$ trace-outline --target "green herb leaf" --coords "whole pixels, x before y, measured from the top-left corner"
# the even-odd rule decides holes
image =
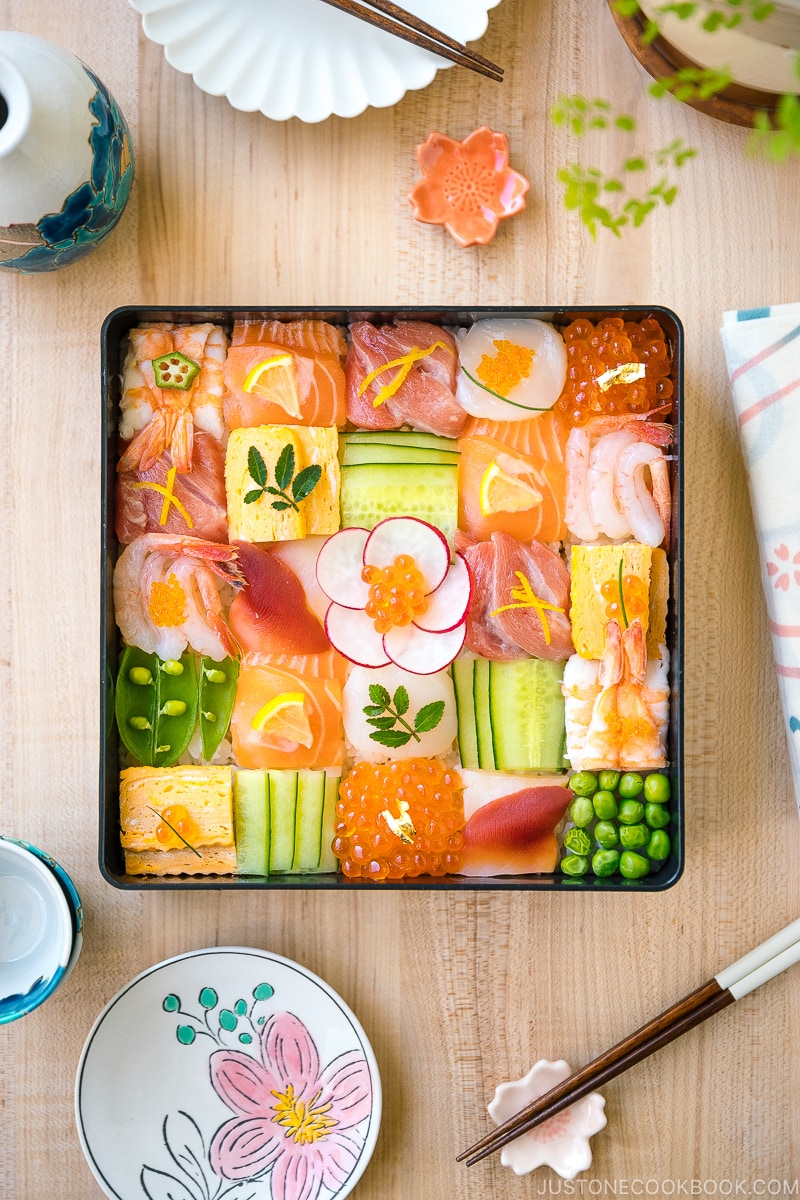
[[[383,710],[387,709],[391,704],[391,697],[387,689],[381,685],[377,684],[369,684],[369,696],[374,705],[381,705]]]
[[[263,496],[264,492],[264,488],[260,488],[249,491],[244,498],[244,504],[250,504],[255,502]]]
[[[362,709],[366,717],[376,717],[381,716],[381,714],[385,712],[385,708],[380,705],[367,705]]]
[[[409,705],[409,698],[408,693],[405,687],[401,685],[395,691],[393,699],[393,704],[398,715],[402,716],[408,711]]]
[[[390,729],[394,726],[396,717],[392,716],[385,716],[383,717],[372,717],[367,719],[368,724],[378,729]]]
[[[444,713],[445,707],[445,701],[442,700],[430,703],[424,706],[418,711],[414,720],[414,726],[415,732],[420,733],[429,731],[435,728],[440,722]]]
[[[287,443],[284,447],[277,461],[275,469],[275,476],[277,485],[283,492],[289,486],[295,471],[295,456],[294,449],[291,443]]]
[[[265,489],[266,492],[274,496],[284,499],[286,499],[285,493],[281,490],[268,485]]]
[[[271,508],[275,510],[280,511],[286,510],[294,506],[290,502],[280,501],[277,500],[272,502]]]
[[[248,452],[248,469],[251,476],[257,484],[263,488],[266,484],[268,476],[266,465],[264,460],[260,452],[256,446],[251,445]]]
[[[388,748],[398,748],[404,746],[411,740],[411,733],[401,730],[386,729],[373,732],[369,735],[371,739]]]
[[[307,497],[318,483],[321,477],[322,469],[320,465],[315,464],[305,468],[299,472],[293,480],[291,486],[292,494],[296,503],[298,503]]]

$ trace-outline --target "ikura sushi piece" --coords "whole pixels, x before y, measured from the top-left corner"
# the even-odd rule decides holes
[[[189,472],[192,466],[194,429],[203,430],[221,442],[224,437],[222,405],[223,369],[227,339],[222,328],[211,324],[180,326],[163,323],[130,330],[123,366],[120,436],[127,445],[118,464],[118,471],[151,470],[166,449],[170,450],[173,464],[179,472]]]
[[[536,538],[544,542],[561,541],[566,534],[565,512],[566,472],[562,462],[534,458],[514,450],[502,442],[489,437],[469,436],[459,440],[459,528],[477,538],[485,539],[495,532],[503,532],[521,540]]]
[[[462,860],[464,815],[460,774],[436,759],[413,758],[388,764],[357,762],[341,784],[334,828],[333,851],[346,878],[378,881],[423,875],[440,876],[458,871]]]
[[[116,564],[113,581],[116,620],[124,641],[165,660],[178,660],[187,646],[217,661],[238,655],[238,649],[225,620],[219,588],[221,582],[238,588],[243,581],[236,550],[230,546],[186,536],[182,537],[165,534],[144,534],[126,547]]]
[[[347,385],[347,415],[350,422],[364,429],[377,430],[397,429],[406,423],[417,430],[455,438],[464,428],[467,417],[455,398],[457,359],[456,345],[452,336],[440,327],[419,321],[402,322],[376,327],[368,322],[356,322],[350,328],[351,341],[345,365]]]
[[[119,542],[128,544],[143,533],[187,534],[210,541],[227,542],[228,531],[224,475],[224,454],[218,440],[204,432],[194,432],[191,469],[182,475],[178,473],[169,450],[165,450],[149,470],[134,470],[118,473],[116,484],[116,531]]]
[[[294,572],[269,549],[240,541],[236,546],[245,584],[232,602],[228,616],[229,627],[244,653],[258,652],[284,655],[324,653],[330,649],[330,643],[320,621],[308,608],[303,587]]]
[[[656,320],[649,318],[638,324],[609,316],[595,326],[585,318],[574,321],[563,332],[567,352],[568,368],[567,379],[557,407],[571,424],[581,426],[600,413],[611,415],[629,413],[652,417],[656,413],[668,414],[672,406],[673,384],[670,379],[671,359],[663,331]]]
[[[506,320],[493,319],[476,322],[462,337],[458,347],[460,363],[456,395],[461,408],[472,415],[498,421],[523,421],[540,412],[551,409],[558,399],[565,382],[567,366],[566,351],[562,337],[552,325],[533,319]]]
[[[322,320],[290,321],[238,321],[234,323],[231,342],[224,366],[225,389],[224,408],[226,425],[231,429],[274,424],[301,424],[313,426],[343,426],[346,421],[345,382],[342,364],[347,348],[340,330]]]
[[[461,535],[459,542],[473,578],[473,596],[467,616],[466,648],[476,654],[499,662],[509,662],[529,655],[553,661],[562,661],[573,653],[570,619],[570,578],[566,567],[558,554],[535,540],[527,546],[505,533],[493,533],[489,541],[467,544],[467,538]]]
[[[457,718],[452,680],[447,670],[428,675],[412,674],[392,665],[379,669],[353,667],[343,690],[343,718],[346,737],[356,756],[362,760],[383,761],[422,756],[431,757],[447,754],[451,749],[457,733]]]
[[[558,845],[555,831],[563,818],[572,796],[563,778],[560,782],[544,782],[521,776],[488,774],[484,772],[463,771],[465,813],[469,814],[464,829],[464,852],[459,874],[479,877],[553,872],[558,861]]]
[[[235,761],[242,767],[293,770],[337,766],[342,762],[341,686],[338,680],[298,674],[274,667],[265,655],[245,655],[241,663],[231,725],[231,735]]]

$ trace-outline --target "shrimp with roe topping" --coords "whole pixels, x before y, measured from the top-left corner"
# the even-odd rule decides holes
[[[125,642],[167,660],[179,658],[187,646],[217,661],[238,654],[238,648],[224,617],[218,581],[237,587],[244,583],[236,550],[231,546],[190,537],[146,533],[127,546],[115,566],[113,584],[116,619]]]

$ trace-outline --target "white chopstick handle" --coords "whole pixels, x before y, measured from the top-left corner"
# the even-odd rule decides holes
[[[740,999],[785,970],[800,961],[800,940],[766,962],[762,964],[735,982],[729,985],[729,990],[736,1001]]]
[[[721,987],[733,990],[732,985],[769,962],[782,952],[800,941],[800,919],[798,919],[716,975],[717,980]],[[754,982],[753,987],[759,986]]]

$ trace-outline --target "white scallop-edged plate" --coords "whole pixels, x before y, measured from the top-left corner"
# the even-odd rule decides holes
[[[150,40],[164,46],[167,61],[178,70],[191,75],[199,88],[212,95],[224,95],[235,109],[260,112],[276,121],[295,116],[312,124],[333,115],[352,118],[371,106],[380,108],[396,104],[407,91],[428,87],[437,71],[453,63],[374,27],[319,0],[129,0],[142,17],[143,30]],[[404,8],[462,43],[471,43],[485,34],[489,13],[501,0],[404,0]]]
[[[256,948],[221,947],[195,951],[154,965],[127,984],[106,1006],[89,1033],[78,1067],[75,1092],[77,1131],[89,1165],[104,1194],[116,1200],[277,1200],[293,1200],[300,1195],[329,1200],[343,1200],[361,1178],[375,1147],[381,1119],[381,1086],[376,1060],[363,1028],[347,1005],[323,980],[289,959]]]

